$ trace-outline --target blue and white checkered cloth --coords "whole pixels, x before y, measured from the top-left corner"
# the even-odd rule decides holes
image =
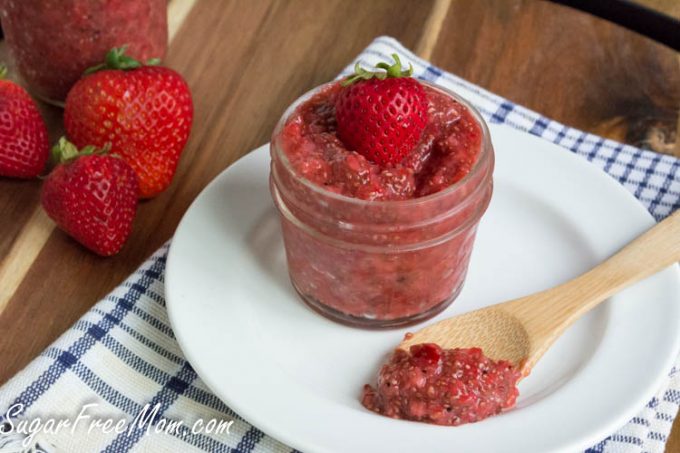
[[[269,437],[242,419],[210,392],[184,358],[168,322],[164,299],[164,272],[167,244],[157,252],[120,286],[97,305],[27,367],[0,389],[0,415],[12,408],[13,431],[0,435],[0,452],[23,451],[19,444],[26,436],[19,432],[18,421],[76,418],[86,404],[93,404],[77,429],[63,429],[56,434],[46,429],[31,439],[30,444],[48,452],[125,452],[132,451],[169,452],[291,452],[290,448]],[[553,142],[587,159],[620,182],[642,202],[658,221],[680,207],[680,160],[618,143],[562,125],[495,95],[421,60],[391,37],[379,37],[357,58],[369,66],[398,52],[403,61],[412,62],[417,76],[456,91],[473,103],[491,123],[503,123]],[[659,393],[628,424],[586,451],[591,452],[662,452],[680,403],[680,366],[675,366]],[[184,424],[172,433],[148,433],[148,425],[106,434],[103,429],[87,430],[87,424],[96,418],[122,420],[128,425],[146,406],[159,411],[151,420],[158,426],[162,420],[181,420]],[[199,430],[194,424],[198,420],[215,423],[233,421],[228,433],[217,434]],[[342,74],[351,72],[352,62]]]

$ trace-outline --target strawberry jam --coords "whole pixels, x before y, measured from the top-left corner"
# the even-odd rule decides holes
[[[370,410],[392,418],[405,419],[443,425],[459,425],[478,421],[513,407],[519,392],[516,386],[521,374],[511,363],[502,360],[495,361],[484,356],[480,348],[442,350],[437,344],[420,344],[411,346],[408,352],[398,348],[380,371],[376,388],[365,385],[361,403]]]
[[[428,101],[428,122],[419,143],[403,161],[397,165],[384,167],[368,160],[360,154],[347,148],[337,137],[334,105],[342,87],[338,84],[331,84],[298,108],[288,120],[281,133],[281,144],[291,164],[300,176],[327,190],[351,197],[367,200],[401,200],[420,197],[440,191],[452,185],[469,173],[481,150],[482,128],[466,107],[449,96],[433,88],[425,87]]]
[[[334,320],[367,327],[385,327],[413,323],[431,316],[444,309],[456,296],[462,287],[478,223],[489,202],[492,190],[493,151],[487,130],[479,114],[468,104],[454,94],[424,83],[428,101],[428,122],[416,147],[397,165],[380,166],[347,148],[336,135],[335,100],[342,87],[337,83],[329,83],[300,98],[284,115],[274,133],[271,146],[271,187],[274,200],[280,212],[289,271],[293,285],[308,305]]]

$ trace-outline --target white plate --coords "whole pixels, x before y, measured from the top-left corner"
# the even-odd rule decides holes
[[[178,228],[169,253],[166,277],[166,295],[170,319],[183,352],[207,385],[236,412],[268,434],[304,452],[494,452],[571,452],[590,446],[620,427],[640,410],[662,383],[680,347],[680,281],[677,265],[619,294],[575,324],[550,350],[521,385],[517,408],[479,423],[451,428],[391,419],[371,413],[360,406],[359,397],[363,384],[374,380],[380,364],[408,329],[369,331],[338,325],[312,312],[299,299],[289,282],[277,214],[268,192],[269,150],[262,146],[237,162],[215,179],[193,203]],[[652,218],[633,196],[607,175],[577,156],[538,138],[503,127],[491,127],[497,158],[494,197],[480,227],[465,288],[452,306],[432,321],[541,290],[578,275],[654,224]]]

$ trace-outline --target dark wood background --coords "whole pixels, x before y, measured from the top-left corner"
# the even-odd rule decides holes
[[[192,88],[196,111],[193,131],[172,186],[156,199],[141,203],[131,239],[118,256],[104,259],[92,255],[55,228],[39,207],[40,181],[0,180],[0,385],[14,375],[139,265],[150,254],[173,235],[175,227],[192,200],[212,178],[245,153],[268,141],[272,128],[286,106],[303,92],[332,78],[377,35],[390,35],[437,65],[501,95],[569,125],[632,144],[679,156],[680,57],[676,52],[619,27],[562,6],[534,0],[170,0],[169,15],[172,38],[166,64],[183,73]],[[53,140],[61,134],[61,110],[43,105]],[[649,5],[680,18],[680,2],[673,0],[644,0]],[[676,427],[667,451],[680,452],[680,427]],[[11,62],[4,45],[0,42],[0,57]]]

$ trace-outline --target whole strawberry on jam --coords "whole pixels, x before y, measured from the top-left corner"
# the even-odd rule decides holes
[[[427,122],[428,103],[424,89],[418,81],[412,78],[412,65],[408,71],[403,71],[398,55],[392,54],[395,64],[380,63],[375,67],[384,71],[368,72],[357,63],[354,74],[341,82],[345,87],[337,98],[336,105],[337,135],[347,147],[361,154],[368,159],[380,165],[398,164],[409,154],[419,141]]]
[[[132,166],[139,179],[139,194],[141,198],[152,198],[168,187],[172,180],[181,154],[188,139],[193,119],[193,103],[188,85],[178,73],[166,67],[155,66],[156,61],[149,61],[146,66],[124,54],[124,48],[117,48],[107,53],[106,62],[87,71],[85,76],[76,83],[68,94],[65,106],[64,120],[67,136],[77,146],[93,145],[101,147],[107,143],[111,143],[111,152],[120,156]]]
[[[47,177],[42,188],[41,201],[43,208],[59,227],[87,248],[100,255],[107,256],[116,254],[126,241],[131,231],[138,201],[138,187],[137,178],[132,168],[120,157],[109,154],[106,148],[100,149],[93,146],[86,146],[80,151],[63,137],[52,150],[53,159],[57,165]]]
[[[22,87],[11,81],[4,79],[7,70],[4,66],[0,66],[0,176],[5,176],[21,178],[33,178],[38,176],[43,170],[49,155],[49,147],[47,129],[34,101]]]

